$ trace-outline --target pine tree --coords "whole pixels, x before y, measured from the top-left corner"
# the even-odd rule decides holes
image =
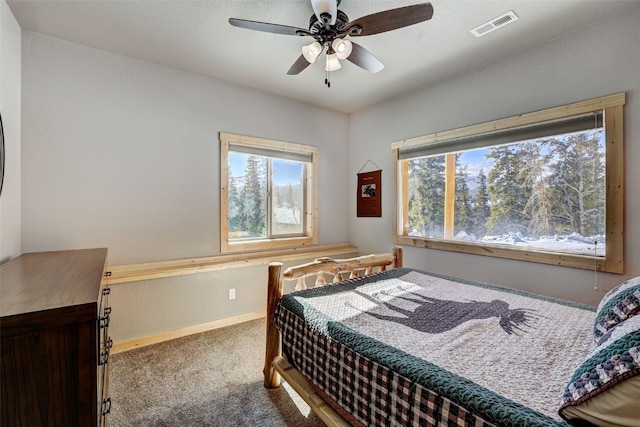
[[[489,185],[488,190],[491,197],[491,213],[486,225],[490,232],[504,234],[512,232],[521,232],[527,229],[528,222],[524,216],[524,210],[531,191],[530,185],[518,174],[524,165],[524,157],[518,144],[514,144],[491,148],[486,157],[494,160],[494,166],[490,172],[488,178]]]
[[[298,197],[296,197],[296,192],[294,192],[292,183],[289,183],[288,187],[287,200],[287,206],[291,209],[293,218],[294,218],[296,225],[301,223],[300,213],[298,209],[297,210],[298,205],[297,201]]]
[[[284,204],[281,186],[274,186],[273,194],[273,198],[274,202],[276,208],[281,208],[285,207]]]
[[[242,178],[230,176],[229,181],[229,198],[228,202],[229,210],[229,231],[232,233],[236,233],[239,231],[245,230],[246,218],[245,203],[244,205],[245,198],[243,195],[244,186],[239,188],[239,182]]]
[[[484,172],[483,168],[481,168],[477,177],[478,183],[478,190],[473,205],[473,233],[479,238],[483,237],[487,232],[487,228],[486,224],[491,212],[489,203],[490,197],[488,191],[487,178]]]
[[[604,202],[605,186],[605,172],[603,147],[599,142],[600,135],[592,132],[575,134],[562,138],[557,138],[551,141],[555,160],[551,165],[550,181],[554,190],[551,196],[558,230],[562,233],[567,233],[577,232],[584,236],[603,234],[605,225],[605,206]]]
[[[444,184],[445,159],[443,155],[409,160],[409,230],[415,230],[423,237],[433,236],[442,238],[444,230]]]
[[[459,160],[460,154],[456,154],[456,159],[455,199],[454,211],[455,225],[455,232],[464,231],[470,234],[472,233],[473,219],[471,194],[467,182],[468,180],[467,165],[459,165]]]
[[[544,141],[520,143],[520,152],[523,157],[523,163],[519,173],[519,179],[532,189],[523,211],[529,221],[527,226],[528,236],[538,238],[541,234],[546,235],[550,235],[550,206],[548,186],[547,180],[545,176],[545,166],[549,160],[549,156],[542,153],[543,148],[548,144]]]
[[[250,154],[247,158],[246,169],[245,194],[246,216],[246,230],[248,233],[248,237],[261,237],[266,236],[266,205],[267,201],[266,192],[266,159],[259,158]]]

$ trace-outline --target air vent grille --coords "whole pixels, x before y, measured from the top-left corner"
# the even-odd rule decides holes
[[[506,13],[487,22],[482,24],[470,31],[474,36],[479,37],[489,33],[518,19],[518,17],[512,10]]]

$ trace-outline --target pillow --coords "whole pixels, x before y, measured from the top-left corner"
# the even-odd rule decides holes
[[[597,341],[610,329],[626,319],[640,312],[640,276],[628,280],[615,287],[606,294],[600,302],[597,308],[594,326],[594,338]]]
[[[574,372],[563,393],[559,415],[573,425],[583,425],[587,422],[601,427],[610,426],[637,426],[640,418],[640,350],[640,316],[633,316],[611,328],[598,340],[594,348]]]

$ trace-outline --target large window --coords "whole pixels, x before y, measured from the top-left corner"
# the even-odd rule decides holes
[[[316,228],[316,204],[317,148],[309,146],[225,133],[221,133],[221,252],[248,250],[255,250],[317,243]]]
[[[620,273],[624,271],[623,258],[623,168],[622,107],[625,101],[624,93],[607,97],[398,142],[393,144],[397,162],[397,195],[398,207],[395,243],[446,250],[524,260]]]

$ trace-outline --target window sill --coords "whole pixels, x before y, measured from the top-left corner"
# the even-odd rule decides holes
[[[479,255],[547,264],[583,269],[600,271],[618,274],[624,274],[624,267],[611,262],[607,263],[607,258],[544,251],[527,248],[516,248],[504,245],[476,244],[469,242],[455,242],[442,239],[431,239],[402,236],[394,236],[394,244],[410,246],[468,254]]]
[[[232,242],[224,241],[221,244],[221,252],[224,254],[244,252],[253,252],[279,249],[300,250],[295,248],[317,244],[313,236],[306,237],[296,237],[272,239],[255,240],[245,241],[236,241]]]

